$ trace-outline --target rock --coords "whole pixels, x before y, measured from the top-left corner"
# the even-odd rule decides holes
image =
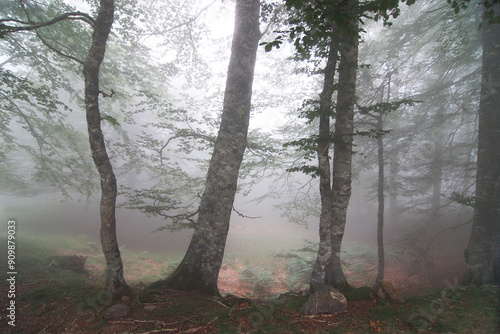
[[[122,296],[120,300],[124,303],[132,299],[128,296],[124,295],[125,296]]]
[[[339,312],[347,308],[347,301],[345,297],[337,290],[331,286],[325,286],[318,287],[314,293],[310,295],[310,296],[306,303],[300,308],[300,312],[307,314],[331,313],[330,314]]]
[[[389,281],[385,280],[381,280],[379,283],[381,289],[384,294],[385,298],[393,302],[400,303],[405,303],[405,300],[399,290],[396,289]]]
[[[152,311],[158,308],[157,306],[153,305],[146,305],[144,308],[144,310],[148,311]]]
[[[372,288],[365,286],[361,286],[363,287],[356,288],[352,288],[346,291],[344,291],[344,295],[348,301],[368,301],[377,299],[378,296]]]
[[[123,303],[119,304],[114,305],[107,310],[105,311],[104,316],[105,319],[113,319],[120,318],[126,316],[130,311],[130,307]]]
[[[55,266],[63,269],[67,269],[75,272],[80,274],[84,274],[85,272],[84,266],[86,261],[87,257],[83,256],[73,255],[66,255],[62,256],[55,256],[51,257],[48,261],[49,264],[45,267]]]

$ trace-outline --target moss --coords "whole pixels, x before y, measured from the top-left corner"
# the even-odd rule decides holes
[[[152,288],[148,287],[149,288],[145,289],[138,294],[138,298],[139,302],[144,303],[151,303],[156,301],[156,303],[159,295],[160,297],[161,293],[160,292]]]

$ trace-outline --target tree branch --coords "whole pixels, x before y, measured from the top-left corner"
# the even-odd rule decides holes
[[[48,26],[53,25],[59,22],[66,20],[78,20],[88,24],[93,27],[95,23],[95,21],[92,17],[85,13],[81,12],[68,12],[70,13],[65,13],[57,17],[45,22],[37,22],[39,23],[31,22],[27,22],[14,19],[0,19],[0,30],[4,33],[9,33],[21,31],[29,31],[34,30]],[[22,24],[22,26],[11,26],[4,24],[8,22],[12,22]]]
[[[63,57],[64,57],[77,62],[82,65],[84,65],[84,61],[81,60],[73,56],[66,54],[63,52],[57,49],[51,45],[41,36],[37,30],[35,30],[35,32],[37,36],[44,45],[51,50],[56,53]]]
[[[146,38],[157,35],[162,35],[179,28],[183,26],[187,26],[197,20],[199,16],[216,2],[216,0],[215,0],[200,10],[196,15],[184,22],[177,24],[177,25],[162,31],[153,32],[145,35],[145,39]]]

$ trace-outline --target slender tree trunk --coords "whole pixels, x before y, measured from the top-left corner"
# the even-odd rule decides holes
[[[339,85],[336,114],[334,147],[333,170],[332,178],[333,184],[332,188],[333,196],[332,202],[333,214],[331,233],[332,251],[328,271],[326,275],[326,283],[340,290],[349,286],[342,270],[341,257],[341,245],[346,224],[347,210],[351,194],[351,172],[354,110],[356,87],[356,78],[358,58],[358,47],[357,18],[351,21],[353,32],[344,32],[341,36],[340,46]]]
[[[398,189],[397,182],[399,169],[398,160],[399,152],[395,152],[391,154],[389,166],[389,172],[388,203],[389,207],[388,210],[389,224],[394,225],[398,220],[398,204],[397,197]]]
[[[431,228],[435,231],[440,231],[442,228],[442,224],[440,211],[441,207],[442,184],[443,174],[443,165],[444,143],[446,139],[442,125],[445,121],[444,110],[438,110],[434,118],[435,126],[433,135],[434,147],[432,171],[432,192],[430,216]]]
[[[471,238],[465,255],[466,261],[466,270],[462,282],[479,285],[492,282],[498,279],[500,264],[500,153],[498,146],[500,139],[500,71],[500,24],[489,24],[485,19],[482,26],[482,43],[483,47],[481,97],[479,111],[478,152],[477,165],[476,198]],[[490,7],[495,11],[495,15],[500,15],[500,3]]]
[[[246,145],[249,121],[253,79],[258,43],[261,36],[259,25],[260,0],[237,0],[236,5],[236,19],[222,115],[221,124],[210,163],[205,186],[199,209],[198,220],[188,250],[178,268],[165,281],[156,283],[151,286],[165,285],[178,289],[199,291],[215,295],[219,295],[217,284],[218,276],[224,253],[230,218],[236,191],[239,171]]]
[[[115,300],[122,295],[131,293],[123,276],[123,267],[116,237],[116,229],[115,208],[117,193],[116,179],[107,153],[101,126],[101,119],[98,100],[99,96],[99,74],[100,66],[104,58],[108,36],[110,32],[114,17],[114,0],[101,0],[99,11],[94,27],[91,47],[87,58],[84,64],[85,92],[85,102],[90,146],[94,162],[100,175],[102,195],[100,205],[101,227],[100,234],[102,247],[106,262],[105,288]]]
[[[382,135],[377,139],[378,153],[378,201],[377,224],[377,239],[378,261],[378,272],[374,285],[374,289],[377,293],[380,287],[379,282],[384,279],[385,264],[384,243],[384,215],[385,209],[384,182],[384,145]],[[377,130],[383,130],[383,115],[381,112],[377,117]]]
[[[311,277],[310,286],[312,293],[321,285],[325,285],[326,281],[325,275],[331,256],[331,230],[333,213],[332,208],[332,197],[330,157],[331,138],[330,129],[330,119],[333,115],[332,110],[332,97],[334,90],[334,80],[338,58],[339,37],[338,32],[332,31],[330,39],[329,54],[326,66],[324,72],[324,80],[323,89],[320,95],[320,110],[319,129],[318,152],[318,165],[321,172],[320,177],[321,215],[320,213],[319,235],[320,237],[318,253]]]

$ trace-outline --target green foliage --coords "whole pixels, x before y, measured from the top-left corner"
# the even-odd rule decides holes
[[[376,20],[383,19],[386,24],[390,25],[389,18],[395,18],[400,15],[399,0],[377,0],[360,3],[352,3],[348,1],[333,0],[312,2],[305,2],[301,0],[286,0],[285,3],[289,13],[288,23],[290,29],[279,31],[274,31],[278,34],[274,41],[261,43],[261,45],[265,45],[265,50],[270,52],[273,48],[279,48],[286,36],[293,41],[299,59],[311,59],[313,56],[322,58],[326,58],[328,53],[328,42],[332,33],[340,33],[359,34],[358,29],[354,30],[349,22],[353,20],[359,20],[363,23],[362,18],[364,17]],[[405,2],[409,5],[414,4],[414,0],[409,0]]]
[[[484,5],[485,9],[483,16],[483,20],[487,20],[488,24],[500,24],[500,13],[495,14],[495,9],[494,11],[493,6],[500,4],[500,0],[486,0],[481,2]],[[453,8],[455,14],[458,14],[468,8],[472,0],[447,0],[448,4]]]
[[[47,83],[42,81],[34,82],[19,77],[10,70],[2,69],[0,73],[1,98],[0,107],[0,141],[2,145],[0,154],[3,158],[0,163],[1,174],[0,185],[4,192],[20,195],[35,195],[43,192],[59,190],[67,198],[71,197],[70,193],[76,191],[82,195],[89,197],[97,187],[95,173],[92,163],[88,160],[89,150],[84,135],[67,123],[68,114],[72,110],[69,106],[57,99]],[[15,161],[22,157],[27,158],[30,163],[17,164]]]
[[[372,114],[381,115],[386,115],[390,113],[399,109],[402,105],[407,106],[414,106],[418,103],[423,102],[421,101],[410,99],[402,99],[397,101],[387,102],[381,102],[367,106],[357,106],[359,111],[362,115]]]
[[[117,119],[109,115],[105,115],[101,116],[101,118],[102,122],[103,120],[108,122],[114,126],[119,126],[119,123]]]
[[[301,166],[296,166],[286,169],[287,172],[301,172],[314,178],[317,177],[321,176],[324,172],[317,167],[318,166],[308,165],[303,165]]]
[[[385,135],[390,133],[392,131],[390,130],[385,130],[371,129],[367,131],[363,131],[357,130],[355,131],[354,135],[368,137],[373,139],[377,139],[382,137]]]
[[[251,284],[252,288],[258,296],[259,295],[266,294],[270,287],[274,284],[275,278],[272,272],[263,267],[247,264],[243,270],[241,271],[239,276],[241,281]]]
[[[276,257],[288,259],[285,265],[285,269],[287,272],[287,279],[285,283],[289,290],[293,290],[299,288],[310,281],[312,269],[316,259],[318,244],[308,240],[304,240],[304,245],[302,248],[293,250],[290,252],[285,254],[281,253],[275,255]]]
[[[475,196],[466,196],[457,192],[452,192],[451,197],[450,195],[449,199],[460,204],[470,207],[475,207],[476,203],[476,199]]]

